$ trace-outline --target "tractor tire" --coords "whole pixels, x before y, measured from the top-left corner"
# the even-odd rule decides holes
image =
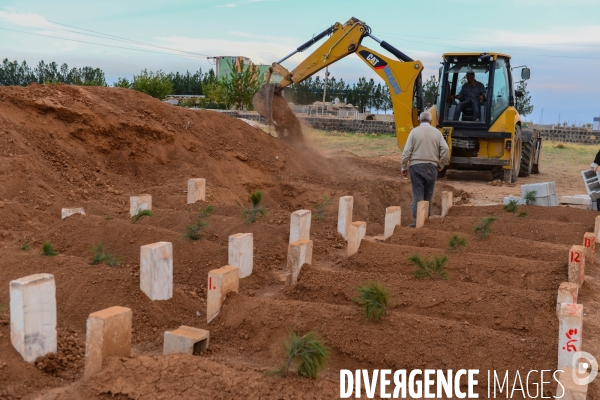
[[[521,161],[519,173],[518,177],[527,177],[531,174],[533,169],[534,155],[534,143],[533,130],[526,129],[522,131],[522,148]]]
[[[504,169],[501,167],[496,167],[491,170],[493,180],[503,180],[504,176]]]
[[[520,170],[522,151],[522,139],[521,128],[518,124],[515,128],[515,133],[513,143],[513,149],[512,162],[513,166],[511,170],[503,169],[504,174],[502,180],[505,182],[513,184],[516,183]]]

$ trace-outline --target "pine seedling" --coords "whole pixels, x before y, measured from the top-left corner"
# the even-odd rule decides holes
[[[53,247],[54,246],[50,243],[47,242],[43,244],[42,250],[42,254],[46,256],[55,256],[58,254]]]
[[[380,321],[386,314],[390,299],[390,294],[387,288],[382,284],[378,282],[371,282],[357,288],[358,296],[353,300],[364,307],[365,315],[365,319],[367,320]]]
[[[133,224],[137,223],[139,220],[145,216],[152,216],[153,214],[151,210],[139,210],[138,213],[131,218]]]
[[[259,215],[266,216],[267,212],[264,206],[260,205],[262,198],[262,192],[259,190],[250,195],[250,199],[252,204],[251,208],[244,209],[243,214],[242,212],[242,217],[245,218],[247,224],[255,223]]]
[[[319,203],[315,204],[312,205],[312,206],[314,210],[314,214],[312,214],[312,219],[317,220],[321,220],[321,221],[325,219],[325,207],[329,205],[331,203],[331,199],[325,195],[323,195],[323,201]]]
[[[508,202],[508,204],[503,205],[503,210],[507,212],[514,213],[517,211],[518,207],[518,200],[512,199]]]
[[[537,199],[536,200],[537,192],[536,190],[531,190],[533,191],[527,191],[524,197],[525,200],[527,205],[531,205],[536,203]]]
[[[1,303],[0,304],[0,313],[4,313],[7,309],[7,306],[5,304]]]
[[[107,215],[106,217],[105,215],[105,220],[110,221],[112,218],[113,220],[113,218]]]
[[[20,246],[20,249],[24,251],[26,251],[30,250],[31,247],[29,243],[26,242]]]
[[[214,209],[212,205],[207,206],[207,207],[200,209],[195,221],[193,225],[186,225],[186,229],[184,233],[184,240],[200,240],[203,232],[209,225],[208,221],[204,220],[213,212]]]
[[[408,258],[408,261],[416,266],[418,268],[413,272],[413,276],[417,279],[429,278],[435,281],[439,279],[445,280],[449,280],[448,272],[445,270],[448,260],[447,256],[440,257],[436,255],[433,259],[422,259],[419,255],[415,254]]]
[[[523,212],[525,211],[521,212],[517,215],[519,216],[517,217],[524,218],[528,215],[528,212]]]
[[[492,231],[491,228],[491,224],[498,218],[496,217],[484,217],[486,218],[481,218],[480,222],[473,227],[473,233],[478,234],[476,238],[482,239],[486,238]]]
[[[104,251],[103,243],[100,243],[92,247],[91,251],[92,255],[92,260],[90,264],[95,265],[103,263],[108,265],[112,267],[118,265],[118,261],[117,257],[116,257],[111,254]]]
[[[460,236],[457,234],[453,234],[450,239],[449,242],[449,249],[452,250],[460,250],[461,247],[465,247],[467,246],[467,242],[465,238]]]
[[[316,379],[319,372],[325,368],[326,362],[329,357],[329,348],[321,341],[316,332],[312,331],[300,337],[291,329],[288,334],[288,338],[283,342],[286,359],[284,365],[279,369],[273,372],[287,377],[293,363],[296,368],[296,373],[300,376]]]

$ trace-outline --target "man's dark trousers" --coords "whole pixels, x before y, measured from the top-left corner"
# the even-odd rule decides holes
[[[409,169],[412,187],[412,198],[411,209],[415,222],[416,220],[417,205],[419,201],[429,201],[429,210],[431,210],[433,194],[438,172],[437,166],[430,163],[420,163],[422,164],[411,165]]]

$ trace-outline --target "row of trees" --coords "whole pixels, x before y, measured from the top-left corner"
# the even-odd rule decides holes
[[[167,95],[205,95],[204,99],[194,100],[191,104],[207,108],[222,108],[252,109],[252,98],[264,83],[264,78],[255,65],[245,66],[242,61],[238,67],[230,67],[229,75],[217,78],[212,69],[205,73],[200,69],[193,73],[165,73],[161,70],[155,72],[143,70],[131,80],[121,77],[112,86],[134,89],[163,100]],[[47,63],[40,61],[36,67],[32,68],[24,61],[20,64],[16,61],[10,62],[5,58],[0,66],[0,85],[26,85],[32,82],[40,83],[61,83],[81,85],[107,86],[104,73],[101,69],[91,67],[71,68],[65,63],[59,66],[56,62]],[[331,101],[336,98],[356,106],[361,110],[381,110],[386,113],[393,108],[388,86],[363,77],[351,85],[342,80],[332,77],[328,79],[325,101]],[[299,104],[308,104],[323,100],[325,81],[318,76],[309,78],[297,84],[292,85],[284,91],[287,100]],[[427,109],[435,104],[439,81],[434,75],[423,83],[424,104]],[[525,96],[517,99],[516,107],[521,115],[531,114],[533,110],[526,83],[522,80],[516,89],[524,91]]]
[[[32,68],[24,61],[20,64],[16,61],[10,62],[5,58],[0,66],[0,85],[20,85],[24,86],[33,82],[41,84],[46,83],[62,83],[79,85],[98,86],[106,86],[105,75],[101,69],[88,66],[81,68],[71,68],[65,63],[59,66],[55,61],[47,64],[42,60],[38,63],[36,67]]]

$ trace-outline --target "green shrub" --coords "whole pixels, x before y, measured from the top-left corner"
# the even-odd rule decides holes
[[[290,330],[287,338],[284,342],[284,347],[286,358],[284,365],[279,369],[273,372],[287,377],[293,363],[296,368],[296,373],[300,376],[316,379],[319,372],[324,369],[329,355],[329,348],[321,341],[316,332],[311,331],[300,338],[294,331]]]
[[[457,234],[453,234],[450,239],[449,242],[449,249],[454,250],[460,250],[461,247],[465,247],[467,246],[467,242],[465,238],[460,236]]]
[[[90,264],[95,265],[103,263],[108,265],[112,267],[118,265],[118,259],[114,256],[109,253],[105,252],[103,247],[103,243],[100,243],[92,247],[91,251],[92,255],[92,260]]]
[[[390,294],[387,288],[379,282],[371,282],[357,288],[356,289],[359,294],[354,300],[363,306],[365,311],[365,319],[377,321],[382,319],[386,314],[390,298]]]
[[[518,207],[518,200],[512,199],[511,199],[507,205],[506,203],[503,207],[503,210],[507,212],[514,213],[517,211]]]
[[[203,232],[209,225],[208,221],[204,220],[213,212],[214,209],[212,205],[207,206],[207,207],[200,209],[195,221],[192,225],[186,225],[186,229],[184,233],[184,240],[200,240]]]
[[[162,100],[173,91],[173,86],[172,82],[167,75],[160,70],[156,72],[148,71],[145,69],[141,71],[140,75],[135,75],[131,84],[131,88]]]
[[[524,218],[525,217],[528,215],[528,212],[520,212],[518,215],[518,217]]]
[[[446,280],[450,279],[446,270],[446,265],[448,261],[447,256],[440,257],[436,255],[433,259],[421,259],[420,255],[415,254],[408,258],[408,261],[416,266],[418,268],[413,272],[413,276],[417,279],[429,278],[435,281],[439,279]]]
[[[531,205],[536,203],[537,199],[536,200],[537,191],[533,190],[526,192],[526,193],[524,197],[525,200],[527,205]]]
[[[58,254],[53,247],[54,246],[50,243],[47,242],[43,244],[42,253],[43,255],[48,256],[55,256]]]
[[[8,308],[5,304],[1,303],[0,304],[0,313],[2,313],[6,312],[6,311]]]
[[[138,213],[131,218],[133,224],[137,223],[139,220],[145,216],[153,216],[153,214],[151,210],[139,210]]]
[[[325,195],[323,195],[323,201],[320,202],[312,205],[314,212],[312,215],[312,219],[317,220],[321,220],[321,221],[325,219],[325,207],[329,205],[331,203],[331,199],[329,198]]]
[[[491,228],[491,223],[497,219],[497,217],[484,217],[486,218],[481,218],[480,222],[473,227],[473,233],[477,234],[477,238],[482,239],[486,238],[492,231]]]
[[[250,199],[252,204],[252,207],[244,209],[242,216],[248,224],[254,223],[257,219],[259,214],[265,216],[267,213],[266,209],[260,204],[262,200],[262,192],[259,190],[250,195]]]
[[[31,247],[29,243],[26,242],[20,246],[20,249],[24,251],[26,251],[30,250]]]

